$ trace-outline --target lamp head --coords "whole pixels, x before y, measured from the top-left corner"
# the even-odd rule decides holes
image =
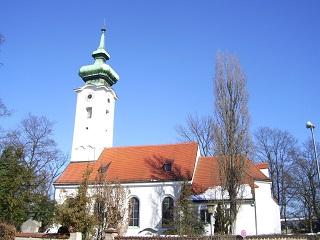
[[[306,124],[306,128],[310,129],[308,128],[313,129],[315,128],[315,127],[309,120]]]
[[[209,205],[207,205],[208,213],[211,214],[215,213],[215,208],[216,210],[217,205],[211,204]]]

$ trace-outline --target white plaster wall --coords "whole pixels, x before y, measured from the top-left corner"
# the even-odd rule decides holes
[[[272,197],[271,192],[271,182],[265,181],[256,181],[255,183],[258,187],[254,189],[255,193],[255,202],[250,194],[246,194],[245,196],[249,197],[248,200],[244,201],[239,209],[237,216],[235,234],[240,235],[243,230],[246,232],[246,235],[267,234],[281,233],[281,228],[279,207]],[[203,196],[201,195],[204,199],[210,199],[210,194],[216,198],[218,194],[215,194],[209,191],[218,190],[220,189],[214,189],[216,188],[207,190]],[[246,192],[252,189],[248,186],[246,186]],[[206,230],[209,230],[210,225],[209,225]]]
[[[276,204],[271,196],[270,182],[256,182],[257,188],[255,188],[256,203],[250,200],[243,203],[237,216],[236,230],[236,234],[240,235],[242,230],[245,230],[247,235],[268,234],[281,233],[280,219],[279,206]],[[145,235],[146,232],[139,233],[146,228],[158,229],[160,234],[164,232],[161,227],[162,203],[163,199],[168,196],[172,197],[174,201],[177,199],[181,188],[181,183],[177,182],[151,182],[147,183],[128,184],[123,186],[128,187],[130,191],[130,197],[137,197],[139,200],[139,227],[129,227],[126,235],[129,236]],[[65,195],[75,194],[77,186],[55,186],[55,200],[59,203],[63,203]],[[206,235],[210,235],[210,224],[206,228]]]
[[[176,200],[181,188],[181,183],[165,182],[153,183],[138,184],[132,184],[128,185],[130,192],[130,197],[137,197],[139,200],[139,217],[140,215],[139,223],[139,227],[129,227],[126,235],[129,236],[143,235],[147,232],[138,233],[146,228],[159,229],[160,234],[162,231],[161,227],[162,207],[162,200],[166,197],[171,197],[174,201]]]
[[[77,193],[77,188],[80,186],[76,185],[70,185],[66,186],[55,186],[55,192],[54,199],[57,203],[58,204],[62,204],[65,200],[67,196],[75,196]]]
[[[19,232],[15,238],[15,240],[37,240],[41,239],[52,240],[62,239],[60,238],[39,238],[39,236],[30,237],[30,236],[25,237],[21,236],[18,235],[20,235]],[[82,240],[82,233],[78,232],[74,233],[70,233],[70,237],[69,240]]]
[[[172,197],[175,202],[179,194],[181,187],[181,182],[149,182],[151,183],[127,184],[123,184],[124,187],[128,187],[130,191],[129,197],[137,197],[139,200],[139,227],[133,227],[129,226],[128,231],[125,235],[130,236],[145,235],[147,232],[138,233],[146,228],[159,229],[159,233],[164,232],[161,226],[162,208],[162,200],[166,197]],[[65,199],[66,195],[75,194],[78,186],[68,185],[70,186],[55,186],[55,199],[60,205]]]
[[[265,176],[269,177],[269,173],[268,168],[264,168],[266,169],[260,169],[260,170]]]
[[[237,217],[235,234],[240,235],[242,230],[245,230],[247,235],[255,235],[256,233],[255,220],[255,214],[254,209],[253,200],[249,200],[245,202],[244,202],[240,208]],[[207,209],[207,205],[206,203],[203,203],[195,205],[198,209],[199,215],[201,209]],[[209,223],[205,225],[205,231],[204,235],[209,235],[211,234],[211,230],[210,223]],[[215,220],[216,219],[211,219],[213,220],[213,234],[214,236]]]
[[[239,210],[237,217],[236,227],[235,234],[240,235],[243,230],[245,230],[247,236],[251,235],[262,234],[270,234],[281,233],[280,213],[278,204],[274,200],[271,194],[271,182],[261,181],[256,181],[255,183],[258,187],[254,189],[255,193],[255,201],[248,201],[243,203]]]
[[[241,231],[242,233],[243,229],[246,233],[246,235],[256,235],[255,216],[255,207],[252,200],[252,202],[248,202],[244,203],[243,204],[240,208],[237,216],[236,229],[236,233],[237,235],[241,235]]]
[[[271,182],[262,182],[256,181],[255,184],[259,187],[255,189],[256,204],[257,218],[258,234],[266,234],[281,233],[280,213],[278,204],[273,200],[271,193]]]
[[[86,85],[81,88],[74,90],[78,93],[77,100],[74,129],[73,140],[71,155],[71,161],[88,161],[97,160],[105,147],[112,147],[113,143],[114,115],[115,100],[117,100],[117,96],[113,90],[104,86]],[[88,118],[87,108],[92,108],[92,117]],[[88,100],[87,97],[89,93],[93,94],[93,98]]]

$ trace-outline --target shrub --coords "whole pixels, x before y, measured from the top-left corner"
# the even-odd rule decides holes
[[[16,230],[15,226],[8,224],[4,223],[0,223],[0,240],[14,240],[15,238]]]

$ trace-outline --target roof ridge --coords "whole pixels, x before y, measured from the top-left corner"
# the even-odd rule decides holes
[[[159,144],[143,145],[137,145],[133,146],[135,145],[125,146],[119,146],[107,147],[104,149],[113,149],[118,148],[116,149],[125,148],[130,148],[147,147],[152,147],[161,146],[176,145],[193,144],[199,144],[196,142],[185,142],[181,143],[173,143],[163,144]]]
[[[265,164],[268,169],[268,162],[260,162],[258,163],[254,163],[254,165],[256,165],[259,169],[263,167],[265,167]]]

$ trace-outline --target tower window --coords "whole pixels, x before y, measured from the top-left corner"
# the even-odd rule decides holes
[[[107,101],[108,101],[109,104],[110,102],[110,98],[109,97]]]
[[[109,110],[106,110],[106,114],[110,113],[109,112]]]
[[[87,112],[87,119],[93,118],[92,117],[92,107],[88,107],[86,108]]]

